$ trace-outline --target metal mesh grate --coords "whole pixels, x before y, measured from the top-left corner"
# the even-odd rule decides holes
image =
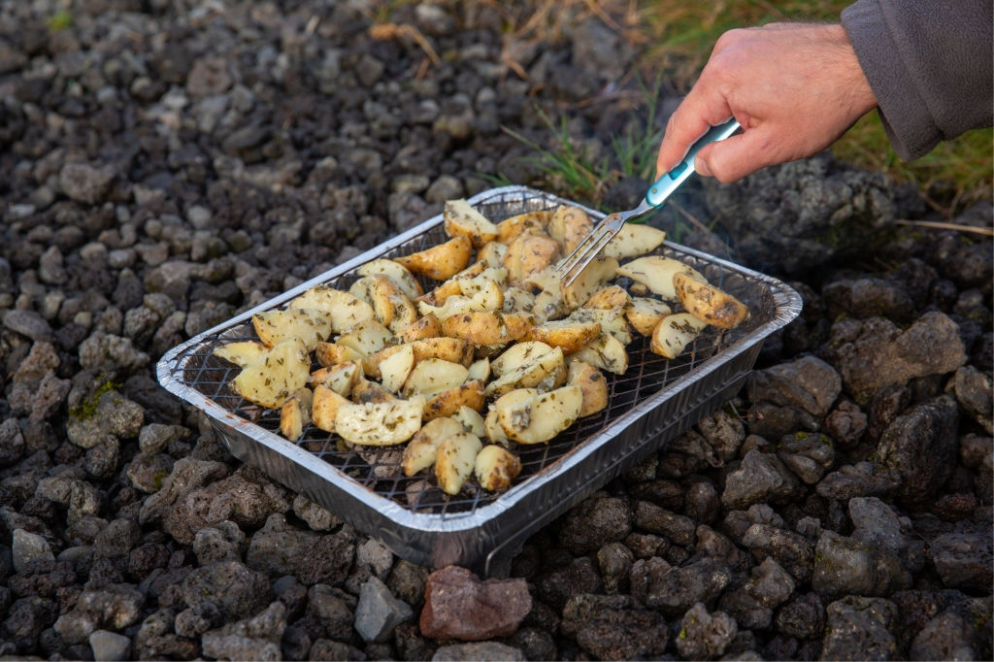
[[[486,492],[470,479],[460,494],[451,497],[440,490],[430,470],[411,477],[404,476],[401,465],[403,447],[349,448],[335,435],[309,425],[297,442],[288,441],[279,434],[279,411],[263,409],[234,394],[229,385],[240,369],[211,354],[215,347],[232,341],[257,338],[250,322],[221,331],[193,347],[183,363],[181,381],[233,415],[279,437],[282,443],[294,443],[367,489],[415,513],[430,513],[434,515],[463,514],[500,499],[501,493]],[[605,374],[609,388],[609,405],[605,410],[579,420],[549,443],[532,446],[514,445],[524,469],[510,490],[521,489],[531,476],[535,476],[605,429],[617,418],[716,355],[754,329],[764,316],[753,315],[751,320],[731,332],[708,327],[679,358],[670,361],[649,351],[649,341],[633,331],[633,342],[628,346],[629,368],[624,375]],[[770,308],[771,302],[755,299],[769,295],[744,282],[741,275],[666,243],[656,252],[683,260],[714,283],[739,298],[753,310]],[[510,200],[499,194],[477,203],[478,210],[495,222],[524,211],[552,210],[562,201],[537,192],[523,204],[519,193]],[[380,256],[389,258],[420,251],[447,239],[440,224]],[[358,277],[353,271],[326,280],[329,286],[347,289]],[[426,281],[421,283],[427,292],[435,285]],[[627,279],[618,279],[619,285],[628,286]]]

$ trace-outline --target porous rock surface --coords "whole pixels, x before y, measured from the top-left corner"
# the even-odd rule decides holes
[[[678,231],[672,209],[651,219],[683,242],[787,280],[805,299],[800,317],[768,340],[747,386],[732,401],[525,541],[505,577],[484,579],[463,568],[425,568],[402,559],[320,506],[233,458],[205,418],[158,387],[154,364],[166,350],[437,214],[445,200],[473,195],[502,180],[549,190],[558,185],[530,160],[536,153],[512,131],[550,149],[557,140],[542,117],[566,116],[570,138],[596,158],[610,158],[612,139],[641,120],[625,86],[636,48],[587,3],[560,3],[547,15],[533,10],[548,3],[187,0],[41,0],[0,3],[0,615],[0,657],[42,659],[992,659],[992,241],[970,233],[894,225],[929,215],[917,193],[824,155],[758,173],[735,185],[693,182],[677,197],[682,209],[716,228],[710,235]],[[609,210],[634,207],[648,183],[629,177],[614,185],[603,202]],[[953,223],[991,228],[991,206],[988,202],[956,213]],[[659,129],[679,98],[664,84],[660,97]]]

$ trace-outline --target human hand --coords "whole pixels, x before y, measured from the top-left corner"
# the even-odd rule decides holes
[[[732,30],[721,35],[697,83],[670,118],[657,156],[657,177],[675,166],[709,127],[736,117],[744,131],[723,141],[704,146],[695,159],[696,172],[729,183],[764,167],[810,156],[832,144],[862,116],[878,105],[846,34],[841,25],[773,23],[762,27]]]

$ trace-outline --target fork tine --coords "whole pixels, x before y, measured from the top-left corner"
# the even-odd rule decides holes
[[[580,254],[573,258],[576,251],[569,256],[573,263],[563,272],[562,283],[567,286],[571,284],[591,261],[595,258],[617,233],[620,228],[613,224],[600,227],[587,238],[578,248],[587,243],[590,238],[594,236],[594,241]]]

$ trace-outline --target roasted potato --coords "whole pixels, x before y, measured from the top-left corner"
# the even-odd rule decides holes
[[[381,275],[386,277],[408,298],[413,300],[423,295],[423,288],[411,272],[395,260],[379,258],[361,265],[356,271],[361,276]]]
[[[373,404],[388,403],[397,399],[394,395],[388,391],[379,383],[360,377],[356,382],[351,393],[350,398],[353,402],[360,404],[370,403]]]
[[[654,250],[663,243],[666,237],[666,232],[644,224],[630,222],[623,225],[619,231],[609,242],[602,251],[603,256],[621,259],[643,255]]]
[[[554,346],[538,340],[523,341],[513,344],[501,352],[499,356],[490,361],[490,369],[494,376],[498,377],[552,351]]]
[[[499,410],[520,403],[540,393],[537,388],[520,388],[506,393],[495,400],[490,406],[484,422],[486,437],[493,443],[507,445],[510,441],[499,422]]]
[[[554,347],[550,351],[535,356],[514,366],[502,373],[500,377],[486,384],[486,396],[499,397],[515,389],[533,387],[546,391],[556,388],[562,384],[565,378],[565,362],[562,348]]]
[[[590,363],[600,369],[619,375],[623,374],[628,370],[629,358],[625,345],[612,335],[607,333],[603,333],[579,351],[572,355],[572,357]]]
[[[472,241],[468,236],[460,235],[446,242],[407,256],[393,258],[413,273],[440,281],[446,280],[465,268],[469,263],[472,253]]]
[[[483,438],[486,433],[484,418],[479,410],[466,406],[461,406],[450,418],[461,423],[465,431],[469,432],[479,437]]]
[[[516,287],[511,287],[504,290],[504,300],[502,308],[502,312],[509,313],[531,313],[535,300],[535,296],[527,290]]]
[[[522,338],[534,324],[532,316],[513,313],[485,312],[467,312],[451,316],[442,321],[443,332],[446,336],[460,338],[479,346],[504,344]]]
[[[600,323],[594,321],[586,323],[568,319],[563,320],[547,321],[533,327],[523,339],[528,340],[534,340],[541,341],[549,345],[561,348],[564,353],[568,354],[578,351],[598,336],[602,331]]]
[[[468,368],[467,380],[479,380],[485,382],[489,379],[491,372],[490,359],[485,357],[471,363]]]
[[[643,336],[651,336],[654,330],[662,318],[672,313],[671,307],[663,301],[647,297],[632,297],[630,306],[625,311],[626,319],[637,332]]]
[[[444,229],[448,236],[453,237],[464,235],[470,238],[474,247],[479,248],[498,237],[498,227],[484,216],[464,199],[445,201],[443,209],[443,217]]]
[[[339,364],[363,359],[363,354],[354,349],[350,346],[343,344],[327,342],[318,343],[314,351],[315,356],[321,366],[327,367]]]
[[[478,261],[485,264],[490,267],[500,267],[503,263],[503,258],[507,250],[507,245],[498,241],[492,241],[481,248],[478,252],[477,257]]]
[[[688,344],[694,340],[708,324],[689,313],[684,312],[669,315],[661,320],[653,332],[650,343],[651,351],[669,359],[674,359],[682,353]]]
[[[474,465],[474,473],[481,487],[490,491],[504,490],[510,487],[515,478],[520,474],[522,467],[520,459],[510,451],[500,445],[490,444],[483,447],[477,454]]]
[[[715,327],[726,329],[735,328],[747,319],[749,312],[747,307],[731,295],[712,285],[698,281],[683,273],[677,272],[672,279],[678,298],[687,312]]]
[[[339,407],[343,404],[351,404],[348,399],[319,383],[313,390],[311,415],[313,424],[319,429],[329,432],[335,432],[336,428],[335,421]]]
[[[415,352],[411,344],[397,346],[397,351],[379,362],[378,369],[381,385],[388,391],[395,393],[399,392],[415,366]]]
[[[213,355],[226,360],[240,367],[242,367],[258,361],[268,352],[268,348],[260,342],[252,340],[230,342],[216,347],[212,351]]]
[[[293,392],[281,407],[280,431],[288,440],[295,441],[302,436],[303,428],[311,422],[311,415],[313,396],[312,391],[306,387],[302,387]]]
[[[498,241],[505,245],[509,245],[521,234],[528,231],[535,231],[543,234],[553,215],[554,211],[535,211],[521,214],[505,219],[497,223],[498,235]]]
[[[439,486],[446,494],[453,495],[458,494],[465,482],[472,474],[474,470],[476,457],[483,446],[479,438],[467,432],[460,432],[444,438],[438,446],[435,462],[435,473]]]
[[[330,315],[331,319],[332,333],[340,333],[355,324],[375,318],[373,307],[348,292],[332,288],[326,285],[318,285],[306,291],[289,302],[289,308],[293,309],[298,308],[320,310]]]
[[[677,273],[683,273],[700,282],[706,282],[705,277],[688,264],[674,258],[659,256],[645,256],[627,263],[617,268],[617,275],[625,276],[644,286],[667,301],[677,301],[678,297],[673,282],[673,276]]]
[[[289,339],[297,338],[303,341],[308,351],[312,351],[318,343],[326,341],[332,332],[332,320],[330,315],[319,310],[302,308],[293,308],[282,310],[275,310],[258,313],[252,316],[252,324],[262,343],[268,348]]]
[[[503,265],[508,271],[508,282],[513,286],[521,286],[528,277],[549,267],[559,255],[560,249],[558,242],[546,235],[533,232],[524,232],[514,239],[503,258]]]
[[[309,376],[311,362],[307,348],[302,338],[290,338],[277,344],[259,360],[244,367],[234,379],[232,383],[233,390],[243,398],[261,406],[269,408],[279,408],[290,395],[305,385]]]
[[[396,338],[399,342],[410,342],[421,339],[437,337],[442,335],[442,329],[440,321],[433,314],[429,314],[419,317],[416,321],[399,328],[394,331]]]
[[[534,444],[547,442],[572,425],[577,419],[581,410],[583,401],[582,390],[578,385],[566,386],[497,408],[499,422],[508,438],[522,444]]]
[[[590,262],[569,285],[561,284],[560,291],[563,301],[569,309],[575,309],[583,304],[609,281],[614,278],[618,265],[617,259],[607,257],[597,257]]]
[[[582,402],[580,411],[578,415],[581,418],[601,411],[607,407],[609,399],[607,380],[598,368],[584,361],[575,359],[570,361],[567,371],[566,385],[580,386],[582,394]]]
[[[460,433],[465,431],[463,425],[453,418],[439,417],[424,424],[421,428],[411,439],[405,448],[402,460],[402,470],[406,476],[411,476],[434,465],[438,448],[443,439],[449,436]]]
[[[420,394],[428,398],[436,394],[459,386],[466,381],[469,369],[461,364],[434,358],[426,358],[415,365],[404,384],[402,392],[405,396]]]
[[[393,338],[392,332],[376,320],[368,320],[352,326],[345,332],[338,336],[336,344],[349,347],[362,356],[368,356],[382,350]]]
[[[308,379],[308,383],[312,388],[320,384],[336,392],[345,397],[349,397],[356,383],[363,375],[363,369],[358,361],[348,361],[321,368],[311,373]]]
[[[555,210],[549,223],[547,229],[548,234],[560,244],[563,255],[568,255],[587,237],[594,228],[594,224],[583,209],[573,206],[562,205]]]
[[[458,386],[437,393],[430,397],[425,404],[424,411],[424,420],[431,420],[438,417],[448,417],[456,415],[461,408],[465,407],[481,412],[485,404],[485,398],[483,382],[479,380],[469,380]]]
[[[399,444],[408,440],[421,428],[424,405],[424,397],[415,396],[407,400],[396,399],[388,402],[355,404],[350,402],[341,403],[337,409],[334,426],[335,432],[347,441],[354,444],[374,446],[387,446]]]
[[[631,298],[628,292],[623,288],[617,285],[610,285],[600,289],[595,292],[583,303],[582,307],[604,310],[624,310],[631,304]]]

